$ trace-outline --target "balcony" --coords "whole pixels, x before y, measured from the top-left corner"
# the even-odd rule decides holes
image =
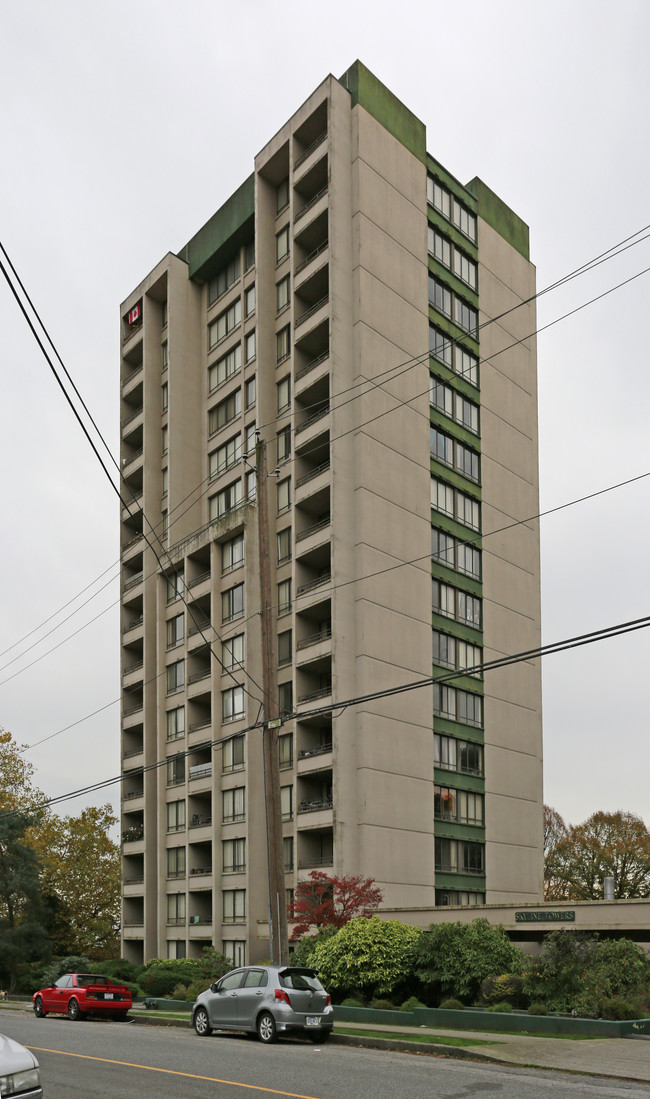
[[[294,162],[294,175],[298,170],[327,139],[328,133],[326,126],[297,157]]]
[[[321,154],[314,157],[313,162],[294,178],[294,225],[297,226],[324,198],[327,194],[329,178],[329,167],[327,149],[322,149]],[[318,210],[320,215],[323,210]],[[319,146],[314,146],[314,150]]]

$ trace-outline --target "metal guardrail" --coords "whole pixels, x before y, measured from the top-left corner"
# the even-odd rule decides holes
[[[141,703],[133,707],[123,710],[123,717],[125,718],[133,715],[134,714],[143,710],[143,704]]]
[[[326,856],[316,857],[299,860],[298,867],[300,869],[309,869],[334,865],[333,864],[333,854]]]
[[[301,595],[331,581],[331,572],[330,572],[318,577],[314,580],[302,585],[297,588],[297,595]]]
[[[122,429],[139,416],[143,411],[143,406],[141,406],[127,417],[122,420],[120,425]]]
[[[329,402],[319,409],[306,419],[296,426],[295,433],[297,435],[310,426],[325,416],[330,412],[330,407]]]
[[[296,534],[296,543],[307,538],[313,534],[330,526],[331,522],[331,516],[329,515],[302,531]]]
[[[123,677],[128,675],[143,668],[143,660],[132,664],[124,668],[122,673]]]
[[[321,309],[329,300],[329,293],[322,297],[308,309],[295,319],[295,328],[299,327],[304,322]]]
[[[211,576],[211,570],[209,569],[194,577],[187,582],[187,588],[190,589],[195,586],[210,578]]]
[[[142,582],[144,578],[144,573],[145,572],[141,571],[124,583],[123,588],[124,593]]]
[[[123,753],[123,759],[131,758],[135,756],[143,753],[143,746],[137,748],[128,750]]]
[[[315,478],[330,468],[330,460],[328,459],[327,461],[309,471],[309,472],[296,479],[295,485],[296,489],[302,486]]]
[[[333,808],[333,799],[317,799],[319,800],[305,801],[301,802],[298,807],[298,812],[300,813],[318,811],[323,809],[328,810]]]
[[[308,702],[329,696],[332,692],[332,687],[331,685],[298,697],[298,703],[303,703]]]
[[[326,640],[331,639],[332,635],[331,626],[315,634],[310,635],[298,642],[296,647],[297,651],[300,651]]]
[[[296,267],[294,273],[294,277],[298,275],[303,270],[316,258],[328,248],[329,244],[329,240],[327,239],[314,249]]]
[[[191,674],[188,678],[188,685],[198,682],[205,679],[209,677],[211,673],[211,669],[206,669]]]
[[[328,133],[327,128],[316,137],[316,138],[304,151],[296,160],[294,163],[294,173],[300,166],[322,142],[326,140]]]
[[[308,362],[303,368],[296,372],[295,377],[295,383],[300,380],[314,369],[321,363],[329,358],[329,348]]]
[[[480,876],[485,876],[485,868],[478,869],[464,867],[462,866],[454,866],[450,864],[435,864],[435,872],[454,874]]]
[[[312,749],[304,749],[299,751],[298,756],[299,759],[304,759],[323,754],[326,754],[332,751],[332,741]]]
[[[312,197],[294,216],[294,224],[300,220],[309,210],[313,208],[328,191],[328,185],[326,184],[323,188]]]

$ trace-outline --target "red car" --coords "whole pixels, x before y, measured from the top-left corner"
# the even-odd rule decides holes
[[[40,1018],[50,1013],[67,1014],[72,1021],[83,1019],[90,1014],[108,1015],[118,1019],[125,1019],[132,1006],[131,992],[126,986],[113,983],[107,976],[87,974],[65,974],[57,980],[53,986],[40,990],[33,995],[33,1009],[36,1016]]]

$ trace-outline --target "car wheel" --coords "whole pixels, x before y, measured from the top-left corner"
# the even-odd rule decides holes
[[[39,996],[35,999],[33,1007],[34,1013],[37,1018],[42,1018],[45,1014],[43,1007],[43,1003],[42,998]]]
[[[68,1016],[71,1021],[77,1021],[82,1020],[85,1016],[83,1012],[81,1011],[77,1000],[73,998],[69,1000],[68,1009]]]
[[[310,1032],[309,1035],[310,1040],[315,1044],[325,1044],[329,1040],[331,1031],[326,1029],[314,1032]]]
[[[198,1036],[204,1037],[212,1034],[212,1029],[209,1024],[209,1020],[206,1009],[200,1007],[195,1013],[193,1022],[194,1028]]]
[[[264,1012],[259,1017],[257,1021],[257,1034],[260,1041],[266,1044],[271,1044],[277,1040],[277,1030],[274,1018],[270,1013]]]

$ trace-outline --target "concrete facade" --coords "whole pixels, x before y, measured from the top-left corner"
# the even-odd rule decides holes
[[[260,705],[262,691],[257,492],[267,494],[280,711],[280,753],[287,902],[311,869],[375,878],[390,909],[538,900],[542,892],[541,684],[538,661],[481,674],[482,661],[534,648],[539,641],[539,567],[535,350],[534,269],[528,260],[527,227],[478,179],[464,187],[427,153],[424,125],[358,62],[339,80],[329,76],[255,158],[254,173],[180,252],[168,255],[121,305],[122,466],[129,506],[122,509],[122,598],[123,936],[125,955],[136,961],[158,956],[194,956],[211,944],[238,963],[268,957],[268,902]],[[255,431],[266,445],[269,478],[255,484]],[[367,696],[423,680],[419,689],[379,699]]]

